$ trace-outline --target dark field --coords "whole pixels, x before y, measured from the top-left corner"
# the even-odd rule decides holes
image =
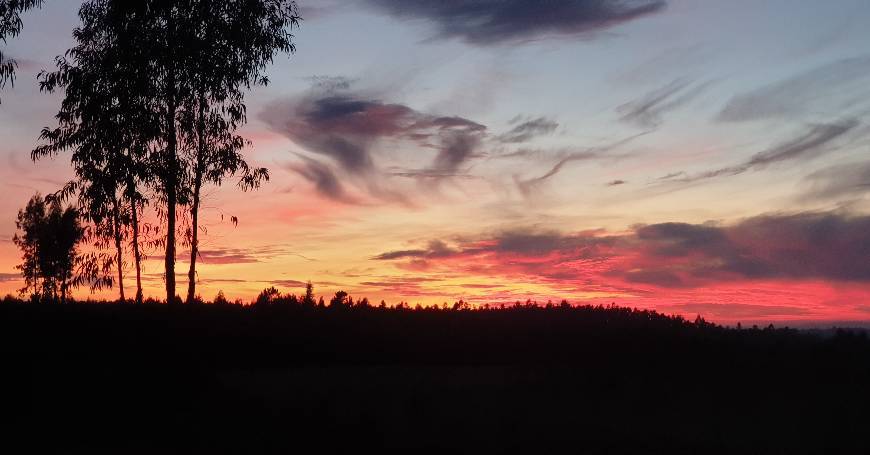
[[[615,307],[535,308],[471,311],[352,308],[311,308],[287,305],[236,306],[200,305],[189,306],[96,304],[36,305],[0,303],[3,439],[4,453],[308,453],[320,452],[487,453],[868,453],[870,449],[870,343],[862,332],[840,331],[824,337],[786,329],[727,329],[710,324]]]

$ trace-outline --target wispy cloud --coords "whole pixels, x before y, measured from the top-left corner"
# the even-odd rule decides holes
[[[626,138],[605,146],[589,148],[581,150],[563,152],[556,155],[558,160],[549,171],[539,176],[531,178],[525,179],[515,176],[514,181],[520,193],[527,197],[531,195],[541,185],[554,176],[561,172],[564,167],[571,162],[582,161],[591,161],[605,159],[618,159],[627,156],[610,154],[611,151],[620,147],[650,132],[644,132]]]
[[[552,133],[558,128],[559,124],[554,120],[543,117],[525,119],[517,118],[513,123],[520,122],[506,133],[499,135],[496,139],[503,143],[519,143],[526,142],[534,138]]]
[[[856,197],[870,193],[870,161],[866,161],[826,167],[807,176],[804,180],[804,185],[807,189],[801,194],[801,198],[818,199],[836,199],[846,197]]]
[[[445,178],[463,173],[464,167],[471,159],[480,156],[479,149],[486,134],[486,126],[460,116],[442,116],[424,113],[402,104],[385,102],[345,90],[351,83],[344,78],[336,80],[327,79],[323,88],[319,87],[302,99],[281,101],[271,104],[260,114],[260,118],[273,129],[304,147],[306,151],[324,156],[334,163],[336,167],[323,161],[302,157],[302,163],[291,164],[289,168],[314,184],[316,190],[325,197],[347,203],[355,203],[361,200],[347,190],[347,184],[353,185],[375,199],[412,205],[406,194],[389,188],[385,181],[392,173],[385,172],[377,162],[378,147],[389,141],[403,143],[413,149],[415,154],[435,150],[435,155],[428,166],[417,169],[408,169],[401,172],[402,176],[426,178]]]
[[[833,142],[859,125],[858,119],[848,118],[832,123],[811,125],[797,137],[788,140],[756,154],[744,162],[739,164],[691,175],[683,173],[673,173],[659,179],[672,182],[691,182],[720,177],[737,175],[750,171],[763,169],[771,165],[785,163],[793,161],[806,161],[814,159],[830,151],[833,146]]]
[[[668,84],[648,93],[637,99],[623,104],[617,107],[617,111],[621,116],[621,121],[645,128],[653,128],[659,126],[663,121],[663,114],[675,110],[693,100],[710,86],[710,82],[693,85],[691,81],[683,79],[676,79]]]
[[[300,155],[301,163],[293,163],[286,165],[287,169],[292,171],[300,175],[308,181],[313,184],[315,189],[320,195],[330,199],[344,203],[353,204],[360,203],[357,199],[349,195],[340,181],[332,167],[317,160]]]
[[[809,112],[825,112],[830,115],[838,115],[845,108],[870,98],[870,57],[864,56],[834,61],[797,75],[733,97],[718,115],[718,121],[733,122],[775,118],[794,118]]]

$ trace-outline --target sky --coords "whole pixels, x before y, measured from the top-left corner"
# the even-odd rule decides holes
[[[271,85],[254,89],[247,97],[249,121],[241,133],[254,143],[245,153],[250,163],[270,168],[271,181],[256,192],[241,192],[231,181],[206,190],[198,290],[207,300],[218,292],[248,301],[267,285],[298,294],[309,279],[326,298],[339,289],[375,302],[437,304],[463,299],[477,306],[527,300],[626,305],[728,323],[751,322],[870,321],[870,41],[870,3],[863,0],[732,0],[615,0],[543,2],[480,0],[301,0],[295,54],[279,56],[267,71]],[[13,242],[15,215],[34,192],[51,193],[72,177],[68,155],[33,163],[29,157],[42,127],[52,126],[63,94],[40,94],[35,75],[71,46],[79,1],[62,1],[24,15],[24,32],[3,49],[19,61],[17,82],[2,93],[0,119],[0,293],[15,293],[22,283],[15,267],[21,257]],[[146,294],[160,297],[163,285],[161,251],[150,251],[145,271]],[[179,289],[185,289],[187,264],[183,247],[178,259]],[[132,268],[125,289],[134,294]]]

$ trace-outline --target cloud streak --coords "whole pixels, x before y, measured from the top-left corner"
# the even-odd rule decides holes
[[[681,79],[677,79],[666,85],[630,102],[618,106],[617,111],[621,116],[620,120],[624,122],[645,128],[656,128],[663,122],[663,115],[680,107],[690,102],[702,93],[708,87],[710,83],[699,84],[690,88],[692,82]]]
[[[616,159],[624,157],[626,155],[610,155],[609,152],[620,147],[650,132],[643,132],[602,147],[592,148],[564,153],[562,155],[549,171],[537,177],[522,179],[515,175],[514,180],[517,188],[523,196],[528,197],[532,195],[539,187],[554,176],[560,173],[567,164],[578,161],[591,161],[603,159]],[[526,150],[522,150],[510,154],[514,156],[535,155],[534,151]]]
[[[809,161],[827,153],[830,149],[833,142],[859,125],[858,119],[849,118],[833,123],[812,125],[800,135],[756,154],[744,162],[736,165],[717,169],[693,175],[686,175],[682,173],[673,173],[658,180],[674,182],[692,182],[726,176],[734,176],[750,171],[760,170],[772,165],[796,161]]]
[[[843,108],[860,100],[866,100],[870,92],[867,88],[870,81],[870,57],[863,56],[834,61],[797,75],[733,97],[718,115],[717,120],[725,122],[736,122],[782,118],[793,118],[814,110],[828,109],[830,114],[838,114]]]
[[[551,134],[558,128],[559,124],[552,120],[545,117],[539,117],[537,118],[525,120],[515,126],[509,131],[499,136],[497,140],[503,143],[523,143],[540,136]]]
[[[870,193],[870,162],[859,162],[827,167],[809,175],[803,180],[808,188],[801,197],[819,200],[830,199],[836,199],[846,197],[858,197]]]

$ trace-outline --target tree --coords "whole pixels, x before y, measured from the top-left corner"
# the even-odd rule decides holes
[[[191,267],[189,278],[195,283],[195,264],[198,248],[199,188],[206,182],[219,183],[227,175],[242,172],[242,187],[254,187],[267,176],[263,170],[249,170],[239,154],[244,143],[233,132],[246,119],[241,89],[269,82],[261,73],[277,52],[289,52],[293,50],[291,29],[299,23],[295,2],[288,0],[145,0],[134,2],[114,0],[90,0],[108,19],[105,24],[129,36],[135,50],[130,56],[138,70],[128,75],[136,80],[143,102],[158,121],[149,143],[149,168],[153,173],[152,186],[159,202],[158,213],[165,222],[165,275],[167,302],[176,300],[176,280],[175,276],[177,211],[191,203]],[[195,294],[195,284],[188,288],[188,295]]]
[[[315,297],[313,288],[313,284],[309,280],[306,284],[306,291],[304,296],[302,300],[302,305],[309,307],[314,307],[316,303],[315,301]]]
[[[240,174],[238,186],[244,190],[254,189],[269,178],[266,168],[251,169],[241,153],[248,142],[234,133],[246,120],[243,89],[268,83],[262,72],[278,51],[291,53],[295,50],[289,30],[298,25],[298,16],[295,2],[283,0],[252,0],[236,2],[199,0],[191,2],[192,32],[188,37],[185,54],[190,57],[186,67],[191,70],[192,96],[184,110],[189,117],[183,124],[194,126],[194,136],[187,141],[194,144],[187,159],[190,185],[190,226],[188,240],[190,247],[187,302],[191,302],[195,294],[197,257],[199,252],[199,217],[203,185],[209,183],[220,186],[225,177]]]
[[[115,254],[107,260],[115,264],[120,300],[125,301],[123,243],[129,236],[134,255],[137,283],[136,302],[142,303],[140,232],[139,216],[147,200],[140,188],[152,179],[147,164],[149,140],[156,128],[154,117],[143,103],[141,79],[135,77],[142,55],[133,34],[117,16],[109,14],[107,1],[92,1],[82,5],[79,14],[83,24],[72,32],[78,44],[56,60],[57,70],[51,73],[43,72],[39,76],[41,90],[49,92],[62,88],[66,94],[58,114],[58,128],[44,128],[40,138],[48,143],[36,148],[31,155],[34,160],[70,149],[77,178],[65,186],[58,194],[62,199],[78,196],[79,209],[84,220],[93,223],[92,240],[99,249],[108,249],[113,242]]]
[[[73,280],[74,267],[80,263],[77,246],[84,236],[84,230],[80,225],[77,211],[70,207],[63,208],[57,199],[49,203],[39,193],[31,198],[26,207],[18,213],[16,224],[18,231],[12,240],[23,252],[22,262],[17,268],[22,271],[26,285],[19,291],[23,294],[29,291],[42,300],[65,302],[69,288],[78,286],[79,280]]]
[[[45,0],[0,0],[0,40],[5,44],[7,41],[7,37],[15,37],[21,32],[22,24],[20,14],[28,10],[41,7]],[[17,65],[16,61],[5,56],[0,49],[0,89],[4,88],[7,82],[14,86],[15,72]]]
[[[329,304],[329,308],[340,308],[346,306],[349,297],[346,291],[341,290],[336,292],[334,296],[331,300]]]

